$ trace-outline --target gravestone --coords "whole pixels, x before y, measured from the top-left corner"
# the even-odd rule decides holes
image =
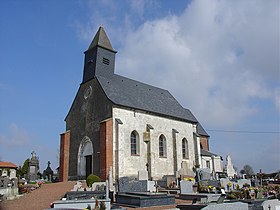
[[[118,185],[119,189],[117,194],[116,195],[116,203],[121,204],[127,205],[135,207],[145,207],[154,206],[171,205],[175,203],[175,196],[167,195],[166,193],[150,192],[156,190],[155,183],[155,181],[141,180],[136,180],[132,178],[128,177],[122,177],[118,179]]]
[[[226,158],[227,161],[226,166],[227,176],[230,178],[234,178],[237,174],[233,166],[233,164],[230,156],[229,154]]]
[[[140,170],[139,172],[138,170],[138,180],[148,180],[148,171],[144,170]]]
[[[18,179],[17,178],[13,178],[11,179],[12,187],[17,188],[18,186]]]
[[[181,180],[180,183],[180,194],[185,194],[194,193],[193,190],[193,183],[191,181]]]
[[[233,185],[231,181],[227,178],[221,178],[220,181],[221,186],[224,187],[225,191],[227,192],[233,189]]]
[[[152,192],[156,191],[155,184],[155,182],[154,181],[142,180],[135,180],[128,177],[120,177],[118,181],[119,192],[148,192],[148,191]]]
[[[273,200],[268,200],[264,201],[261,205],[263,208],[263,210],[280,210],[280,201],[277,199],[271,199]]]
[[[120,177],[118,181],[119,192],[143,192],[147,191],[147,181],[143,180],[134,180],[128,177]]]
[[[91,190],[94,191],[105,191],[106,189],[106,182],[94,182],[92,185]]]
[[[10,199],[14,199],[18,194],[18,179],[16,178],[11,179],[8,177],[0,177],[0,194],[3,195],[4,198],[10,200]],[[1,206],[0,208],[1,210]]]
[[[10,179],[18,178],[16,176],[16,170],[14,169],[10,169]]]
[[[72,190],[70,191],[84,191],[83,186],[82,188],[82,183],[79,181],[77,181],[75,185],[74,185]]]
[[[36,181],[37,177],[37,174],[39,170],[39,158],[37,157],[35,152],[33,150],[31,154],[32,155],[30,161],[29,159],[28,168],[27,179],[30,181]]]
[[[53,179],[53,171],[50,166],[50,165],[51,164],[49,160],[47,164],[48,164],[48,165],[46,169],[46,170],[43,171],[43,177],[47,179],[48,181],[52,181]]]
[[[248,210],[248,204],[246,203],[239,202],[236,202],[232,203],[228,203],[214,204],[210,204],[207,206],[201,209],[205,210]]]
[[[243,187],[245,184],[251,186],[251,181],[248,179],[240,179],[238,180],[237,181],[238,186],[239,184],[239,188],[243,188]]]
[[[172,175],[168,176],[170,175],[166,176],[166,183],[168,188],[175,188],[176,184],[176,177]]]
[[[5,168],[2,172],[2,176],[1,174],[2,177],[7,177],[8,176],[8,172]]]
[[[217,188],[221,185],[218,184],[221,183],[217,180],[209,180],[208,182],[208,186],[210,186],[210,185],[216,188]]]
[[[156,186],[156,185],[155,181],[147,181],[147,191],[150,192],[156,192],[157,191]]]
[[[181,164],[181,168],[179,170],[180,175],[183,176],[189,176],[193,177],[194,175],[194,173],[192,169],[191,168],[190,163],[186,161],[182,161]]]
[[[198,181],[209,180],[213,179],[212,178],[211,171],[209,168],[200,168],[198,169],[197,170],[197,175]]]

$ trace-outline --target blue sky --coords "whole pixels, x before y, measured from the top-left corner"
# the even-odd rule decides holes
[[[118,51],[116,59],[116,73],[156,86],[167,89],[173,94],[184,107],[188,108],[194,113],[210,136],[210,148],[212,152],[222,155],[225,161],[226,155],[231,154],[233,163],[240,171],[245,164],[250,164],[257,173],[261,168],[264,172],[272,172],[280,169],[280,99],[279,34],[280,8],[279,1],[219,1],[213,0],[199,1],[173,1],[139,0],[131,1],[127,0],[113,1],[108,0],[94,1],[81,0],[41,1],[2,0],[0,6],[0,159],[20,165],[23,161],[31,156],[31,152],[35,150],[40,159],[41,172],[46,168],[48,159],[52,162],[52,168],[56,168],[58,164],[59,134],[65,131],[64,119],[71,105],[82,79],[84,52],[89,45],[99,26],[103,25],[114,48]]]

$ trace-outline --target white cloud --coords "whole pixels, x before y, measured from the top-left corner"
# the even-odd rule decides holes
[[[5,134],[1,134],[0,132],[0,144],[2,148],[5,147],[13,148],[18,147],[27,146],[31,144],[34,137],[24,129],[23,128],[19,128],[15,123],[11,124],[7,133]]]
[[[226,1],[212,0],[204,1],[200,0],[192,1],[181,15],[169,15],[163,18],[152,20],[148,16],[153,8],[157,12],[162,5],[157,1],[138,0],[134,1],[126,1],[121,4],[104,1],[87,1],[86,6],[90,12],[89,21],[82,23],[76,22],[76,27],[81,38],[89,44],[100,23],[104,25],[113,45],[119,53],[117,55],[117,73],[157,86],[168,89],[186,108],[190,108],[199,119],[203,119],[209,125],[216,126],[225,125],[233,125],[260,111],[260,107],[251,103],[251,99],[270,100],[275,100],[276,108],[280,106],[276,90],[279,85],[279,55],[280,7],[278,1]],[[275,84],[272,88],[271,83]]]
[[[90,13],[87,21],[81,22],[73,19],[73,26],[76,30],[80,39],[88,43],[91,41],[99,26],[101,25],[105,26],[107,34],[114,34],[114,36],[110,37],[113,42],[113,48],[118,43],[123,43],[124,39],[129,31],[136,29],[138,25],[142,23],[148,15],[146,14],[153,14],[154,11],[159,8],[159,4],[157,0],[136,0],[132,1],[128,0],[123,0],[121,3],[117,1],[103,0],[92,0],[88,1],[81,1],[81,7],[86,7],[86,11]]]
[[[169,16],[159,20],[147,21],[136,30],[129,32],[126,38],[122,49],[118,49],[119,53],[117,60],[118,64],[117,69],[119,73],[170,90],[184,106],[193,110],[199,119],[206,118],[208,123],[214,125],[232,125],[257,112],[259,108],[250,103],[250,99],[274,100],[274,88],[269,86],[270,82],[279,83],[279,3],[275,1],[266,2],[260,1],[193,1],[181,16]]]
[[[182,14],[166,10],[167,2],[153,0],[112,2],[104,1],[89,1],[86,7],[90,10],[88,22],[78,23],[78,31],[87,45],[91,41],[99,25],[103,23],[113,46],[118,51],[116,62],[116,73],[156,86],[168,89],[183,106],[190,109],[203,124],[207,128],[245,128],[266,129],[275,128],[276,119],[270,119],[265,115],[271,112],[271,103],[275,103],[275,109],[280,113],[280,66],[279,62],[280,38],[280,1],[238,0],[234,1],[218,0],[202,0],[190,1]],[[228,134],[220,135],[209,133],[216,151],[222,154],[233,154],[232,158],[241,166],[248,162],[253,164],[255,168],[266,167],[269,171],[277,168],[279,164],[274,164],[278,157],[273,143],[274,137],[266,136],[264,145],[263,136],[254,136],[240,135],[232,137]],[[257,154],[248,155],[248,148],[252,151],[261,151]],[[261,162],[257,161],[260,156],[264,157]]]

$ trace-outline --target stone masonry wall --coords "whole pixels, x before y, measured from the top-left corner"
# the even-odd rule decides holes
[[[95,77],[94,79],[82,84],[81,85],[76,96],[69,113],[66,118],[66,130],[70,130],[71,134],[69,154],[69,179],[78,179],[80,178],[77,173],[78,161],[78,153],[81,142],[84,137],[88,137],[91,141],[93,145],[93,169],[92,173],[93,173],[99,176],[100,174],[100,122],[111,117],[112,106],[110,101],[108,101],[98,82]]]
[[[119,118],[124,123],[119,126],[119,138],[119,148],[116,148],[116,132],[113,132],[114,139],[113,154],[115,154],[118,149],[119,158],[117,158],[119,161],[118,165],[119,169],[119,176],[137,176],[138,171],[142,170],[146,170],[147,156],[147,145],[143,140],[143,132],[145,132],[147,124],[150,124],[154,129],[150,130],[151,154],[151,175],[153,179],[159,179],[166,175],[175,175],[174,167],[173,148],[173,144],[172,129],[175,129],[179,132],[176,139],[177,149],[177,169],[181,169],[181,165],[187,165],[188,169],[192,170],[195,156],[194,151],[194,147],[193,132],[195,132],[193,124],[189,123],[165,118],[141,112],[119,108],[113,108],[113,119]],[[140,154],[135,156],[130,154],[130,133],[135,130],[138,133],[140,146]],[[159,157],[159,136],[163,134],[165,136],[167,147],[167,157]],[[189,155],[189,159],[183,159],[182,154],[182,138],[186,138],[188,142]],[[116,157],[112,158],[115,162]],[[115,167],[113,171],[115,172]],[[114,124],[115,120],[113,120]]]

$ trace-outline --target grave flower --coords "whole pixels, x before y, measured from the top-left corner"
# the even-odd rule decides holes
[[[212,190],[214,187],[215,186],[210,185],[209,184],[208,189]]]
[[[208,190],[206,186],[199,184],[198,188],[199,190],[199,192],[208,192]]]
[[[236,189],[239,190],[240,188],[238,184],[236,184]]]
[[[38,181],[38,185],[40,188],[43,183],[42,181]]]
[[[210,185],[208,187],[209,192],[214,192],[216,189],[214,186]]]

